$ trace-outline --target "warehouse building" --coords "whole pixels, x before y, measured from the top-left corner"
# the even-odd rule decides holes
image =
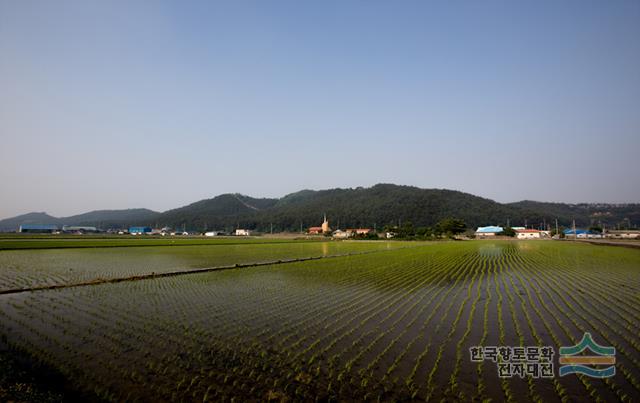
[[[144,234],[149,234],[152,232],[152,228],[150,227],[130,227],[129,229],[129,233],[133,235]]]
[[[64,232],[81,233],[92,233],[99,232],[99,231],[96,227],[92,226],[66,226],[66,225],[62,227],[62,231]]]
[[[18,232],[23,233],[51,233],[59,231],[59,227],[57,225],[41,224],[24,224],[19,226]]]
[[[497,235],[503,232],[503,228],[499,226],[488,226],[486,227],[478,227],[475,233],[476,238],[477,237],[492,237]]]
[[[575,238],[579,239],[596,238],[603,238],[602,234],[593,232],[587,230],[581,229],[567,229],[563,231],[563,232],[566,238]]]

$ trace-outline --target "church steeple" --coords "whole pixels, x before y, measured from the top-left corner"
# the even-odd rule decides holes
[[[331,231],[330,226],[329,228],[329,223],[326,216],[326,212],[324,215],[324,220],[322,224],[322,229],[323,233],[326,233]]]

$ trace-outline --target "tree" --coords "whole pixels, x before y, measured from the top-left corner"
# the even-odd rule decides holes
[[[502,231],[501,235],[511,237],[515,237],[516,235],[516,233],[514,229],[510,227],[506,227],[504,228],[503,229],[503,233]]]
[[[589,228],[589,232],[596,233],[602,233],[603,229],[599,226],[592,226],[590,227]]]
[[[466,223],[462,219],[454,218],[447,218],[440,221],[436,224],[436,232],[449,234],[454,235],[462,233],[466,230]]]
[[[415,230],[413,225],[411,222],[407,221],[407,222],[403,223],[401,227],[398,228],[398,231],[397,236],[401,238],[410,237],[414,236],[415,234]]]

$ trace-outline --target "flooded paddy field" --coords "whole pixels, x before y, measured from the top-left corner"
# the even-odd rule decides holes
[[[467,242],[403,243],[388,242],[199,246],[164,248],[159,247],[94,250],[0,251],[0,284],[5,287],[74,280],[88,276],[118,276],[123,274],[321,255],[322,259],[114,283],[15,293],[0,296],[0,337],[14,351],[59,372],[82,394],[94,396],[96,400],[187,401],[430,400],[597,401],[638,401],[640,393],[640,250],[554,241],[471,241]],[[600,360],[611,360],[613,347],[614,376],[600,378],[576,373],[560,375],[560,348],[580,345],[586,334],[608,353]],[[551,348],[549,359],[538,356],[472,359],[471,349],[478,347],[515,348]],[[499,364],[552,368],[544,377],[516,373],[500,377]],[[592,370],[605,370],[605,364],[591,364]],[[574,355],[595,355],[587,349]]]

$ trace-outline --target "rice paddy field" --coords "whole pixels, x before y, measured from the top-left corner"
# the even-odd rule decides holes
[[[557,241],[472,241],[464,242],[330,242],[88,249],[0,250],[0,289],[16,291],[0,296],[0,337],[11,350],[63,374],[78,390],[95,400],[116,401],[487,401],[640,401],[640,250]],[[472,361],[469,350],[475,346],[551,346],[555,352],[551,377],[521,376],[499,377],[497,363],[490,360]],[[586,332],[600,345],[615,348],[615,376],[601,379],[579,374],[559,375],[559,347],[578,345]],[[277,263],[118,282],[29,291],[29,286],[45,284],[70,285],[82,280],[211,267],[250,262],[273,262]],[[322,256],[318,259],[281,263],[277,260]]]

